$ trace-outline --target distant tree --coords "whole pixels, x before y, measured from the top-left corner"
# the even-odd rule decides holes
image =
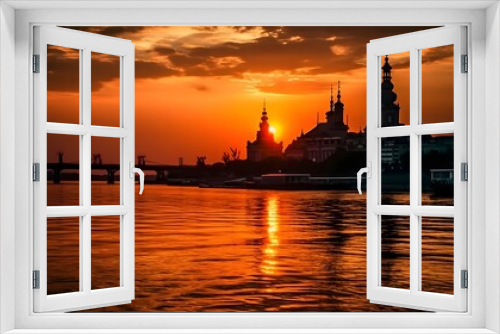
[[[222,160],[226,165],[233,161],[239,161],[240,159],[240,153],[241,153],[237,148],[233,148],[231,147],[229,148],[230,152],[224,152],[222,156]]]
[[[240,151],[236,148],[234,148],[230,147],[231,155],[231,160],[234,161],[240,160]]]
[[[205,167],[206,165],[206,156],[197,156],[197,161],[196,166],[199,167]]]
[[[224,152],[222,156],[222,161],[227,165],[231,160],[230,154],[226,152]]]

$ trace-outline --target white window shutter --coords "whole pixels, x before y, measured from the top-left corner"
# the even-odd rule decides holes
[[[371,166],[371,178],[367,178],[367,298],[373,303],[403,307],[422,310],[467,312],[467,289],[463,287],[462,278],[467,271],[467,182],[461,181],[461,165],[467,162],[466,116],[467,112],[467,74],[462,72],[462,61],[467,54],[466,27],[454,26],[427,30],[370,41],[367,48],[367,161]],[[454,45],[453,65],[454,85],[454,119],[452,123],[420,124],[421,96],[421,49]],[[422,291],[421,224],[422,217],[449,217],[454,219],[454,248],[453,295]],[[421,135],[454,133],[454,207],[422,205],[420,201],[421,191]],[[381,127],[381,57],[402,52],[410,52],[410,124],[403,126]],[[398,216],[408,216],[410,223],[410,285],[409,290],[382,286],[381,225],[381,215]],[[410,205],[381,205],[381,139],[395,136],[408,136],[410,143]]]
[[[33,183],[34,195],[34,263],[33,272],[37,279],[34,285],[34,312],[62,312],[88,309],[131,302],[134,297],[134,201],[135,181],[133,177],[129,177],[135,153],[134,145],[134,44],[126,40],[62,28],[37,25],[34,29],[33,85],[34,99],[34,163],[39,164],[39,181]],[[47,49],[48,45],[64,47],[80,50],[80,124],[47,123]],[[80,235],[79,252],[80,256],[79,279],[80,289],[76,292],[47,295],[47,217],[78,217]],[[80,188],[81,194],[79,206],[47,206],[47,134],[79,135],[80,139]],[[121,87],[120,110],[121,126],[116,128],[92,126],[90,105],[91,97],[91,51],[120,57],[120,71]],[[120,283],[119,287],[91,290],[91,216],[120,215]],[[91,206],[91,136],[120,138],[121,199],[119,205],[99,206]]]

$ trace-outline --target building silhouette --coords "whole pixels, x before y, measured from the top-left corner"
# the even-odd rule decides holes
[[[330,97],[330,108],[325,114],[326,118],[326,122],[318,122],[316,126],[305,134],[302,132],[285,150],[285,157],[303,160],[309,160],[317,162],[321,162],[327,159],[340,149],[352,151],[356,150],[361,151],[365,150],[365,134],[360,131],[359,133],[349,132],[349,126],[344,121],[344,104],[341,100],[340,82],[338,82],[337,97],[337,101],[334,103],[333,90],[333,86],[331,86]]]
[[[261,119],[261,123],[259,124],[260,130],[257,131],[256,136],[256,140],[252,142],[248,141],[247,144],[247,160],[252,161],[260,161],[265,159],[269,157],[281,157],[283,150],[283,142],[277,143],[274,138],[274,134],[270,130],[270,126],[268,122],[268,115],[265,102],[264,102],[262,114]]]
[[[389,58],[387,55],[385,58],[385,63],[382,68],[383,72],[381,88],[381,109],[382,113],[381,118],[381,123],[382,127],[397,126],[402,126],[399,119],[400,113],[400,108],[399,103],[396,102],[398,96],[394,91],[394,85],[392,82],[392,67],[389,63]]]
[[[392,67],[389,62],[389,58],[386,54],[384,65],[382,67],[381,101],[381,127],[405,126],[406,125],[400,122],[400,106],[398,101],[396,103],[398,96],[394,91],[394,85],[392,81]],[[381,144],[381,163],[383,169],[387,169],[398,170],[409,164],[409,161],[404,161],[409,158],[409,137],[391,137],[389,138],[383,138]]]

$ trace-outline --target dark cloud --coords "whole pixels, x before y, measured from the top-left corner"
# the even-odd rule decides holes
[[[234,26],[230,28],[234,29],[237,32],[245,32],[254,31],[260,28],[261,27],[251,26]]]
[[[342,73],[357,69],[365,66],[366,45],[371,40],[426,29],[433,27],[231,27],[235,32],[242,33],[250,31],[260,31],[261,35],[252,40],[240,43],[228,42],[206,46],[200,45],[179,50],[174,54],[170,48],[164,51],[164,46],[155,48],[156,53],[166,55],[174,67],[178,68],[183,75],[192,76],[219,76],[226,75],[241,76],[245,73],[266,73],[274,71],[289,71],[290,73],[305,72],[312,74]],[[218,65],[217,59],[223,59],[229,57],[233,57],[241,60],[241,64],[233,67],[231,63]],[[438,51],[433,54],[433,59],[442,59],[450,54]],[[403,62],[396,63],[396,68],[409,66]],[[208,31],[217,31],[211,27]]]
[[[205,57],[201,56],[196,56],[193,54],[187,55],[179,54],[175,54],[168,57],[168,58],[172,64],[176,67],[178,67],[185,70],[194,67],[205,64],[209,60]]]
[[[396,61],[392,60],[391,62],[390,58],[390,54],[389,57],[389,62],[391,65],[393,70],[406,69],[408,69],[410,65],[410,60],[408,59],[401,59]]]
[[[136,78],[141,79],[153,79],[158,78],[175,75],[180,75],[179,71],[174,69],[169,68],[162,64],[155,62],[149,62],[136,60],[135,65],[135,70]]]
[[[52,91],[79,92],[79,60],[76,53],[72,52],[66,52],[59,48],[50,48],[48,51],[48,90]],[[97,57],[92,57],[91,69],[92,90],[95,91],[101,89],[104,83],[119,78],[120,72],[120,67],[119,58],[115,56],[105,58]],[[153,79],[180,74],[175,70],[173,70],[160,63],[136,60],[135,65],[135,77],[138,79]]]
[[[452,44],[447,46],[438,47],[430,49],[426,49],[422,56],[422,63],[432,63],[454,55],[454,50]]]
[[[63,28],[68,28],[76,30],[94,33],[115,37],[119,37],[126,34],[135,33],[139,32],[143,30],[148,27],[136,26],[110,26],[106,27],[94,26],[69,26]]]
[[[267,73],[275,71],[283,71],[292,74],[332,74],[345,73],[365,66],[366,45],[370,40],[412,32],[434,27],[329,27],[325,26],[303,27],[296,26],[284,27],[230,27],[235,33],[255,32],[256,38],[240,42],[203,43],[204,38],[219,32],[219,27],[196,27],[192,34],[181,36],[175,41],[164,41],[149,50],[143,51],[145,55],[151,55],[151,61],[136,61],[136,78],[158,78],[170,76],[226,76],[241,77],[247,73]],[[111,61],[96,61],[92,74],[94,90],[101,88],[103,83],[117,78],[118,73]],[[133,27],[69,27],[74,29],[118,37],[139,32],[149,27]],[[68,73],[74,70],[75,60],[67,59],[54,53],[50,61],[56,62],[55,72]],[[454,53],[450,47],[435,49],[424,54],[422,62],[432,62],[449,57]],[[65,90],[74,90],[74,84],[69,84],[71,76],[66,80],[52,83],[48,89]],[[292,91],[290,84],[283,83],[273,86],[262,86],[261,89],[271,92],[282,87],[283,91]],[[394,59],[394,69],[409,67],[408,61]]]
[[[318,38],[323,39],[332,37],[336,37],[340,39],[355,40],[365,45],[371,40],[374,39],[386,37],[433,28],[435,27],[419,27],[397,26],[378,27],[360,26],[339,26],[335,27],[323,26],[287,26],[283,27],[262,27],[266,32],[275,35],[279,38],[284,39],[294,36],[300,36],[304,38]]]
[[[167,55],[165,56],[171,55],[176,53],[176,51],[172,48],[164,46],[158,46],[156,47],[155,47],[154,51],[161,55]]]
[[[196,26],[198,27],[193,27],[194,30],[209,32],[213,32],[215,31],[220,27],[214,26]]]
[[[427,49],[422,50],[422,54],[421,58],[422,64],[428,64],[443,60],[454,56],[454,52],[452,44],[447,46],[444,46]],[[406,56],[396,59],[389,60],[393,69],[405,69],[409,68],[410,64],[410,55],[408,51]],[[390,59],[390,54],[388,58]]]
[[[243,64],[236,69],[240,71],[244,71],[264,73],[279,70],[286,70],[291,71],[307,67],[317,67],[329,61],[329,58],[333,58],[330,48],[331,42],[319,39],[309,39],[298,42],[288,42],[285,44],[277,39],[270,37],[264,37],[253,40],[252,42],[242,44],[234,43],[227,43],[210,47],[192,48],[188,54],[197,58],[213,58],[236,57],[242,60]]]

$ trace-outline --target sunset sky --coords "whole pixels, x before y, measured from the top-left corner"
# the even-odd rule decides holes
[[[286,146],[303,131],[307,132],[315,126],[318,113],[321,122],[325,120],[325,112],[329,109],[330,85],[340,80],[346,117],[351,131],[358,131],[366,125],[366,45],[370,40],[424,29],[421,27],[87,27],[78,29],[131,40],[136,46],[136,154],[146,155],[146,161],[177,164],[180,156],[188,164],[196,162],[196,156],[206,156],[208,164],[220,161],[223,152],[234,146],[242,151],[242,157],[246,157],[246,141],[254,139],[261,116],[263,100],[267,101],[270,124],[276,128],[276,138]],[[78,123],[78,52],[56,47],[50,49],[48,62],[49,72],[48,121]],[[452,48],[444,47],[424,53],[423,78],[423,96],[424,122],[452,121],[453,97]],[[93,54],[92,63],[92,124],[118,126],[119,70],[117,57]],[[403,55],[390,57],[394,70],[395,91],[399,97],[402,121],[408,121],[409,89],[408,59]],[[55,150],[64,150],[66,161],[76,160],[77,152],[70,152],[64,141],[49,141],[49,160],[55,161]],[[101,153],[105,163],[117,159],[119,151],[93,145],[93,153]]]

